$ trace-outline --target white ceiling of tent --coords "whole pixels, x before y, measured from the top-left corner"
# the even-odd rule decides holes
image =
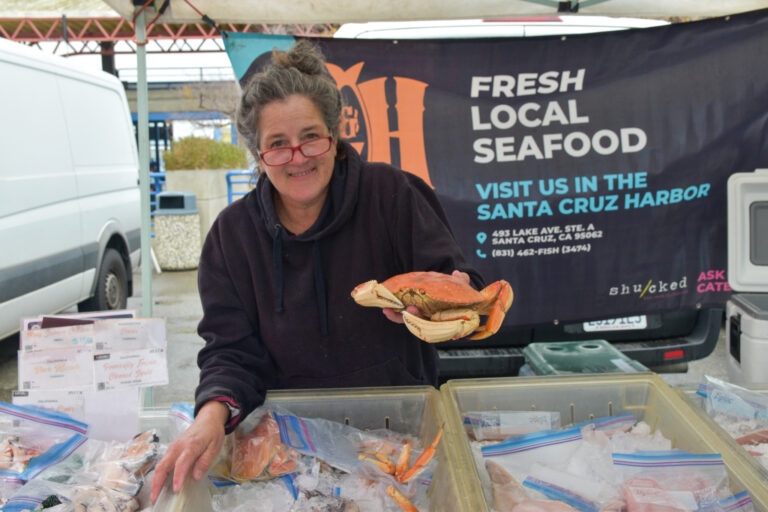
[[[170,22],[198,22],[201,17],[189,4],[219,23],[264,23],[268,24],[343,23],[352,22],[514,17],[557,15],[558,0],[321,0],[170,0],[170,7],[159,21]],[[581,0],[578,10],[579,14],[628,17],[719,16],[760,9],[768,7],[768,0]],[[134,11],[133,0],[102,0],[125,18],[130,19]],[[148,17],[157,13],[150,7],[147,12]],[[161,6],[162,0],[156,0],[154,5]]]

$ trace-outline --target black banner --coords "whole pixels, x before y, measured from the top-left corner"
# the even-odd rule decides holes
[[[317,39],[329,62],[328,69],[346,99],[341,133],[369,160],[386,161],[424,178],[437,191],[469,260],[490,282],[503,277],[514,287],[515,301],[505,325],[517,326],[623,316],[724,304],[729,294],[726,272],[726,183],[730,174],[768,166],[768,33],[768,10],[734,16],[654,28],[560,38],[395,41]],[[228,50],[238,77],[245,80],[258,56],[274,46],[289,47],[292,38],[231,34]]]

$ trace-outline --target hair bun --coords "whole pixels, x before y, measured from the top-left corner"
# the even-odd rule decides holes
[[[322,75],[325,67],[325,59],[318,47],[308,40],[304,39],[298,41],[291,49],[286,52],[285,51],[273,50],[273,60],[276,65],[286,68],[294,68],[303,73],[310,75]]]

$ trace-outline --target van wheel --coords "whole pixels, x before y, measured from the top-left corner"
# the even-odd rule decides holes
[[[123,260],[118,251],[108,248],[105,252],[98,274],[94,296],[78,305],[78,311],[92,311],[125,309],[127,302],[127,271]]]

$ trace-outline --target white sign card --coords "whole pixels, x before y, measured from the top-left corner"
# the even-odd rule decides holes
[[[143,387],[168,384],[168,376],[166,354],[165,348],[150,348],[143,349],[97,353],[93,355],[95,389],[99,391],[129,387]]]
[[[20,406],[35,406],[55,411],[64,413],[74,419],[85,422],[85,390],[79,390],[47,389],[45,390],[35,389],[30,390],[16,390],[12,392],[12,404]]]
[[[32,351],[88,346],[94,345],[94,324],[88,325],[76,325],[64,327],[25,330],[20,332],[20,350],[25,352]]]
[[[139,408],[140,388],[122,388],[103,391],[88,391],[85,400],[85,421],[89,426],[88,434],[90,438],[105,441],[114,441],[125,442],[133,438],[139,431]]]
[[[95,350],[107,352],[119,350],[130,350],[148,348],[166,348],[166,339],[165,320],[160,318],[132,318],[130,319],[118,319],[100,320],[94,323]]]
[[[28,352],[18,351],[18,370],[19,386],[20,390],[47,389],[91,388],[93,384],[93,372],[92,351],[87,348],[71,348]]]

